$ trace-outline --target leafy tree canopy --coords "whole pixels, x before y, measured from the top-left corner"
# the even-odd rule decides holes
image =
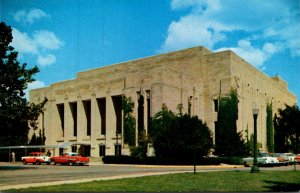
[[[216,126],[216,141],[215,152],[217,155],[228,156],[244,156],[249,154],[249,148],[242,136],[242,132],[237,132],[236,121],[238,117],[238,102],[239,102],[237,93],[237,89],[232,89],[229,95],[225,97],[220,98],[219,103],[218,116],[218,120]]]
[[[300,153],[300,112],[299,108],[296,104],[292,106],[287,105],[286,104],[284,109],[279,109],[278,111],[278,115],[276,115],[274,119],[275,135],[275,151],[278,152],[286,152],[291,151],[295,153]]]
[[[5,145],[12,145],[25,144],[29,141],[27,137],[29,128],[28,123],[30,120],[33,127],[37,122],[37,117],[42,111],[47,99],[39,104],[30,104],[25,97],[25,93],[24,91],[27,87],[28,83],[35,81],[33,77],[40,70],[35,66],[32,68],[27,68],[27,64],[25,63],[21,65],[17,60],[18,54],[10,44],[13,40],[11,27],[6,25],[3,21],[0,24],[0,124],[0,136],[2,142],[0,145],[4,145],[4,141],[5,141]],[[9,136],[10,141],[3,140]]]
[[[183,160],[192,160],[195,152],[197,159],[207,155],[209,151],[213,145],[213,141],[212,134],[207,125],[200,120],[197,116],[190,116],[186,114],[176,114],[171,111],[163,104],[161,111],[156,114],[153,118],[152,124],[152,128],[153,132],[151,137],[153,142],[153,146],[155,150],[155,155],[160,158],[164,159]]]

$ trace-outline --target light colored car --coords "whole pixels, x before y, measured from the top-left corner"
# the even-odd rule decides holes
[[[285,161],[289,164],[291,164],[295,162],[295,154],[291,153],[274,153],[282,157],[284,157]]]
[[[48,166],[50,163],[50,157],[45,154],[47,153],[41,152],[32,152],[28,155],[30,156],[25,156],[21,157],[21,159],[24,165],[25,164],[30,163],[34,164],[39,165],[43,163],[46,163]]]
[[[265,153],[260,153],[257,158],[257,162],[259,166],[274,166],[279,164],[279,162],[277,158],[270,155],[271,154]],[[254,158],[252,157],[246,157],[248,158],[243,158],[243,163],[245,167],[250,167],[248,166],[253,165],[253,162]]]
[[[289,160],[287,156],[282,153],[273,153],[272,156],[277,158],[279,162],[279,165],[283,165],[287,166],[289,164]]]

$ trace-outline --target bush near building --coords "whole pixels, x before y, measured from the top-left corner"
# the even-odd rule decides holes
[[[200,119],[196,116],[191,116],[187,114],[182,114],[180,111],[177,115],[171,111],[164,104],[161,111],[156,114],[153,118],[151,127],[152,133],[150,137],[152,141],[155,152],[155,156],[163,160],[179,160],[183,162],[187,162],[190,160],[197,160],[203,157],[203,156],[207,156],[210,150],[213,146],[213,140],[212,133],[205,123]]]
[[[163,159],[155,157],[146,157],[141,159],[141,158],[131,156],[123,155],[121,156],[106,156],[102,158],[103,163],[108,164],[131,164],[152,165],[193,165],[195,160],[191,159],[182,160],[169,159],[165,158]],[[217,165],[224,164],[239,165],[243,165],[242,158],[240,157],[204,157],[196,160],[196,165]]]

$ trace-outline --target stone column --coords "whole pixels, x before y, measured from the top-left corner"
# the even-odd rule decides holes
[[[84,114],[83,103],[81,99],[81,96],[78,96],[77,99],[77,140],[78,142],[82,141],[82,139],[86,136],[85,125],[84,120],[83,120],[85,115]]]
[[[107,91],[106,98],[106,141],[107,155],[113,155],[115,154],[114,147],[115,149],[116,137],[116,118],[113,103],[112,98],[109,91],[108,93]]]
[[[68,99],[67,95],[64,99],[64,123],[65,121],[64,130],[64,140],[65,142],[70,140],[71,139],[73,135],[71,134],[73,134],[72,129],[72,116],[71,111],[68,100]]]
[[[99,148],[97,143],[97,139],[100,135],[100,128],[98,124],[97,125],[98,121],[96,120],[100,119],[99,113],[97,113],[98,109],[97,103],[96,96],[95,94],[92,94],[91,99],[91,134],[90,138],[91,148],[91,155],[92,157],[96,157]]]

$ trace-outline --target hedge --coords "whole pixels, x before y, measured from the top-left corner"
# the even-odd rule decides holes
[[[108,164],[133,164],[154,165],[193,165],[194,163],[193,159],[179,160],[174,160],[165,158],[163,159],[159,159],[155,157],[147,157],[143,159],[136,158],[131,156],[122,155],[120,156],[106,156],[102,158],[103,163]],[[203,158],[199,160],[195,161],[197,165],[220,165],[221,163],[225,164],[242,165],[243,165],[242,158],[238,157],[215,157],[211,158]]]

